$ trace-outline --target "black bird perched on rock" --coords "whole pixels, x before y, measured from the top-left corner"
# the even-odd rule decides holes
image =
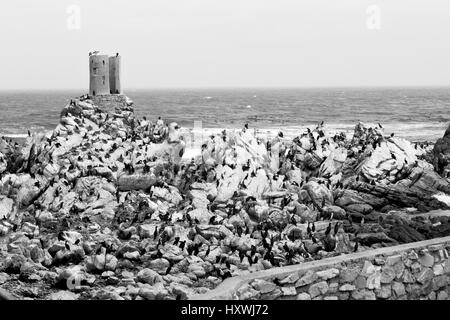
[[[336,223],[334,227],[334,234],[336,235],[338,233],[339,227],[339,223]]]
[[[254,256],[255,255],[257,250],[256,246],[252,245],[251,248],[251,256]]]
[[[244,256],[245,258],[245,253],[243,251],[239,251],[239,256],[241,264],[242,263]]]
[[[254,265],[253,264],[253,261],[251,256],[250,255],[246,255],[247,258],[250,266]],[[242,263],[242,260],[241,261]]]
[[[394,137],[394,133],[391,133],[390,137]]]
[[[194,244],[193,255],[196,256],[197,256],[199,252],[200,244],[196,244],[195,246]]]
[[[172,263],[169,259],[169,265],[166,270],[165,275],[168,275],[170,272],[173,266],[173,261]]]
[[[70,251],[70,246],[66,240],[65,244],[65,248]]]
[[[312,225],[312,229],[311,227],[312,232],[315,232],[316,230],[315,224],[313,221]]]
[[[356,239],[355,237],[355,245],[353,251],[353,252],[357,252],[359,244],[357,237]]]
[[[381,129],[383,128],[381,124],[379,122],[378,125]]]
[[[221,276],[222,280],[224,280],[230,277],[232,277],[231,272],[229,271],[224,272]]]
[[[60,233],[59,231],[57,238],[59,239],[57,240],[64,241],[65,240],[64,233],[62,230]]]
[[[236,229],[236,231],[239,237],[241,237],[243,231],[241,226],[239,224]]]
[[[295,218],[295,214],[294,213],[291,217],[291,223],[296,226],[297,224],[297,222]]]
[[[324,249],[328,252],[330,252],[334,250],[336,246],[336,241],[334,237],[333,238],[330,234],[328,235],[327,235],[323,241],[324,247]]]
[[[174,242],[173,245],[177,245],[179,243],[180,237],[179,238],[178,236],[174,238]]]
[[[153,235],[153,239],[156,240],[158,233],[158,227],[155,227],[154,234]]]
[[[270,247],[268,243],[267,242],[265,237],[262,238],[262,243],[264,248],[267,249]]]
[[[307,229],[307,234],[311,234],[310,222],[308,222]]]
[[[205,258],[209,255],[210,251],[210,246],[208,246],[208,248],[205,254]]]
[[[221,258],[221,262],[220,263],[222,264],[226,262],[227,260],[227,256],[222,256]]]
[[[161,244],[161,239],[159,239],[157,245],[156,249],[157,247],[158,249]]]
[[[331,225],[331,221],[326,229],[325,234],[326,235],[328,235],[331,231],[332,226]]]

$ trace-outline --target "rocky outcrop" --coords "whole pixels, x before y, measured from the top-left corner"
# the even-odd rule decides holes
[[[450,172],[450,125],[445,132],[443,138],[438,139],[435,144],[433,150],[433,164],[436,171],[443,176],[448,177]]]
[[[435,173],[431,164],[420,158],[421,151],[405,140],[383,136],[381,128],[368,128],[359,123],[351,140],[343,134],[328,135],[321,125],[291,140],[281,134],[265,141],[253,135],[250,130],[227,132],[211,136],[204,141],[200,157],[183,160],[186,143],[176,123],[166,125],[160,118],[156,124],[135,117],[132,102],[125,97],[101,98],[101,103],[83,97],[72,101],[62,110],[60,123],[49,136],[30,136],[21,148],[3,140],[0,146],[0,284],[19,297],[55,299],[183,299],[209,290],[228,278],[283,266],[290,266],[385,246],[433,238],[450,234],[449,220],[444,216],[433,217],[433,221],[413,219],[412,212],[448,208],[445,198],[449,192],[449,182]],[[329,281],[337,276],[335,269],[287,281],[301,281],[301,286],[311,285],[300,297],[320,297],[331,288]],[[244,293],[248,297],[259,291],[262,298],[273,298],[294,293],[293,286],[271,289],[275,284],[260,282]],[[356,294],[370,297],[375,293],[363,291]],[[341,291],[350,292],[353,284],[349,283]],[[370,279],[371,287],[377,280]]]

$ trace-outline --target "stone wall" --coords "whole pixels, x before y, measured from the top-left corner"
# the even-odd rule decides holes
[[[215,289],[205,294],[192,297],[193,300],[228,299],[269,299],[308,300],[367,300],[386,299],[397,300],[414,299],[449,300],[450,292],[450,261],[448,253],[450,249],[450,236],[431,240],[349,254],[291,266],[270,269],[227,279]]]

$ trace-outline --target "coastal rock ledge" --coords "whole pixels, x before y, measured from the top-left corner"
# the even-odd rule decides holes
[[[328,133],[323,124],[300,131],[294,139],[284,137],[283,132],[274,137],[259,137],[246,124],[242,130],[225,130],[200,142],[201,154],[193,158],[187,157],[190,146],[184,132],[176,123],[166,123],[160,118],[138,119],[135,114],[133,101],[123,94],[74,98],[62,111],[59,125],[51,133],[30,135],[22,143],[3,136],[0,140],[0,300],[25,299],[112,299],[116,300],[181,299],[222,295],[242,299],[448,299],[450,263],[448,254],[450,230],[449,129],[435,145],[412,143],[393,134],[385,135],[382,127],[357,123],[353,135]]]

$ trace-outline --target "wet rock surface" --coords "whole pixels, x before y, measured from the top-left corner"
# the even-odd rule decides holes
[[[245,129],[238,132],[225,132],[207,138],[202,147],[201,156],[191,160],[181,159],[187,145],[176,124],[167,125],[160,119],[155,123],[134,117],[132,101],[109,109],[97,107],[87,96],[72,100],[61,113],[61,122],[51,134],[29,137],[20,145],[2,138],[0,144],[0,292],[1,298],[62,299],[183,299],[213,289],[226,278],[279,266],[291,265],[352,252],[450,235],[449,216],[438,214],[426,217],[419,213],[450,209],[445,197],[450,193],[449,181],[436,166],[426,148],[392,136],[385,136],[381,127],[369,128],[359,123],[350,139],[341,133],[330,135],[321,124],[291,140],[281,134],[271,139],[261,139]],[[371,293],[365,288],[354,290],[352,285],[329,285],[339,274],[339,270],[328,270],[319,274],[287,279],[288,287],[271,291],[272,284],[261,283],[242,293],[248,297],[271,298],[295,296],[299,299],[314,299],[332,290],[332,297],[348,296],[389,298],[390,294],[383,283],[394,275],[390,269],[370,278]],[[428,282],[433,269],[417,274],[403,274],[402,283]],[[441,140],[432,154],[447,154]],[[295,287],[308,286],[314,282],[314,286],[303,292],[296,292]],[[402,293],[403,288],[397,283],[391,290]],[[436,280],[434,285],[440,287],[446,280]]]

